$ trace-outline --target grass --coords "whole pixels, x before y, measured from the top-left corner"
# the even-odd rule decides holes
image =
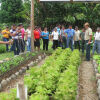
[[[14,57],[14,53],[12,52],[4,52],[6,53],[1,53],[0,56],[0,60],[5,60],[6,59],[13,58]],[[40,50],[41,48],[40,53],[41,51],[47,53],[52,53],[53,52],[52,45],[52,41],[49,42],[49,46],[48,49],[50,50],[46,51],[43,51],[43,43],[41,39],[41,43]]]

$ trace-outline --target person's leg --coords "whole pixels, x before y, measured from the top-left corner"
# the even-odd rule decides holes
[[[27,40],[27,51],[31,51],[29,49],[29,37]]]
[[[53,48],[55,51],[55,40],[53,40]]]
[[[84,53],[84,48],[85,42],[86,41],[82,40],[82,53]]]
[[[45,39],[43,39],[43,50],[45,50]]]
[[[3,41],[6,42],[9,40],[7,38],[3,38]],[[8,44],[6,44],[6,51],[8,51]]]
[[[97,53],[100,54],[100,41],[97,41]]]
[[[92,54],[94,54],[96,49],[97,43],[95,40],[93,47]]]
[[[13,43],[13,47],[14,55],[17,55],[16,48],[16,40],[14,40]]]
[[[56,48],[58,48],[58,40],[56,40]]]
[[[70,38],[68,36],[66,43],[67,41],[66,45],[66,48],[69,48]]]
[[[80,50],[80,41],[78,41],[78,42],[79,52]]]
[[[17,55],[19,55],[20,51],[19,44],[19,40],[16,39],[16,45],[17,51]]]
[[[48,51],[48,45],[49,41],[50,40],[46,39],[46,51]]]
[[[86,41],[86,60],[89,61],[90,61],[90,44],[88,44],[87,45],[88,41]]]
[[[29,38],[29,51],[31,51],[31,38]]]
[[[24,52],[24,44],[23,39],[20,39],[20,44],[21,42],[20,46],[21,44],[21,52]]]
[[[71,44],[71,49],[73,52],[73,38],[70,40]]]
[[[77,41],[74,41],[74,44],[76,50],[77,48]]]
[[[40,50],[40,40],[37,40],[38,45],[37,43],[38,49],[38,53]]]

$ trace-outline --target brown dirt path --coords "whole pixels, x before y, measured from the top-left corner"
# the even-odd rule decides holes
[[[80,67],[80,70],[79,75],[80,73],[79,80],[79,87],[80,85],[79,90],[79,100],[98,100],[96,82],[95,73],[94,72],[93,65],[91,61],[90,62],[84,61],[83,61]]]

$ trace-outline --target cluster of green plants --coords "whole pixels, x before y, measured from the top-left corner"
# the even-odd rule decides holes
[[[36,67],[32,68],[27,72],[31,74],[27,75],[29,76],[25,76],[25,84],[28,85],[29,90],[28,91],[30,96],[30,100],[49,100],[51,98],[58,100],[66,100],[65,97],[66,95],[67,100],[75,100],[76,92],[77,88],[78,78],[77,70],[80,63],[80,58],[79,51],[75,50],[73,53],[70,49],[61,50],[63,49],[59,48],[51,55],[53,56],[48,57],[45,62],[41,67],[41,68]],[[67,89],[68,87],[68,91]]]
[[[6,51],[6,46],[4,45],[0,45],[0,53],[5,53]]]
[[[0,93],[0,100],[20,100],[16,98],[16,96],[17,90],[15,89],[10,89],[12,90],[8,93]]]
[[[97,64],[98,64],[98,71],[100,74],[100,55],[94,55],[93,59],[95,59]]]
[[[7,61],[0,64],[0,74],[1,74],[10,70],[11,68],[16,67],[20,64],[24,62],[29,59],[31,58],[29,57],[32,57],[36,55],[38,53],[30,53],[32,52],[25,54],[26,55],[21,55],[10,59]]]

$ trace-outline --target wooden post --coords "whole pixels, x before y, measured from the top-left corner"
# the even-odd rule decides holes
[[[31,52],[34,52],[34,31],[33,33],[34,27],[34,0],[31,0]]]

